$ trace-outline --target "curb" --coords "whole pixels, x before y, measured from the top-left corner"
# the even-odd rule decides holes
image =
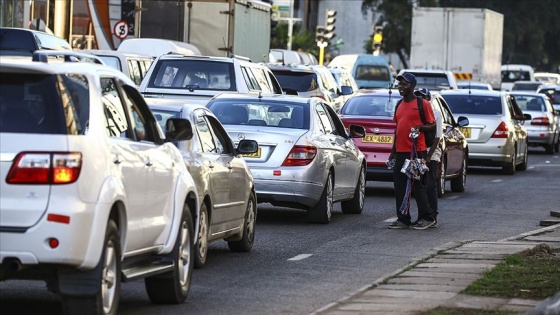
[[[426,260],[434,257],[444,251],[459,247],[471,241],[459,241],[457,242],[450,242],[436,247],[432,249],[425,255],[419,257],[412,260],[412,262],[400,269],[387,275],[377,279],[371,284],[365,286],[334,302],[328,304],[308,314],[310,315],[318,315],[322,313],[359,295],[367,291],[376,287],[390,279],[412,268]]]

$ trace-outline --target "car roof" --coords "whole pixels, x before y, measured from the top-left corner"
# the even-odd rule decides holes
[[[505,94],[508,93],[504,91],[486,90],[462,89],[458,89],[456,90],[441,90],[439,93],[442,95],[466,95],[473,94],[485,96],[500,96]]]
[[[226,99],[230,99],[234,100],[237,99],[260,99],[268,101],[281,101],[301,103],[310,103],[311,100],[317,97],[303,97],[294,95],[276,94],[268,94],[246,93],[223,93],[213,97],[211,101],[219,99],[221,100]]]
[[[174,111],[179,111],[183,109],[190,111],[199,108],[205,108],[205,106],[200,104],[193,103],[189,103],[188,100],[186,101],[170,99],[150,98],[145,98],[146,103],[151,107],[159,109],[165,109],[167,108]]]
[[[314,73],[314,72],[311,66],[307,65],[303,65],[289,64],[291,65],[285,64],[287,65],[273,63],[269,63],[265,65],[270,69],[276,71],[276,70],[281,71],[305,72]]]
[[[91,50],[80,50],[76,51],[79,52],[96,55],[107,56],[121,56],[136,57],[150,59],[154,59],[151,56],[134,53],[125,52],[112,50],[101,50],[93,49]]]

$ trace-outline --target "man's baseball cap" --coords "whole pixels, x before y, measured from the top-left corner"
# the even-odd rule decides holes
[[[418,90],[413,93],[417,96],[420,96],[426,98],[431,99],[431,94],[428,89],[424,88],[422,88]]]
[[[416,85],[417,82],[415,76],[411,73],[406,72],[401,75],[398,75],[396,78],[397,81],[403,81],[403,80],[414,85]]]

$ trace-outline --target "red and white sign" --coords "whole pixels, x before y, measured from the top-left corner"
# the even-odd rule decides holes
[[[122,20],[119,20],[114,26],[113,32],[116,37],[122,40],[126,38],[128,36],[129,28],[128,24],[126,21]]]

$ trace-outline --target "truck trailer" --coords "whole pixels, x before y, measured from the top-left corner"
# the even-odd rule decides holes
[[[503,14],[487,9],[471,8],[450,8],[418,7],[413,9],[411,40],[411,47],[410,64],[412,69],[434,69],[449,70],[453,72],[458,81],[473,81],[489,83],[496,90],[500,90],[503,34]]]

